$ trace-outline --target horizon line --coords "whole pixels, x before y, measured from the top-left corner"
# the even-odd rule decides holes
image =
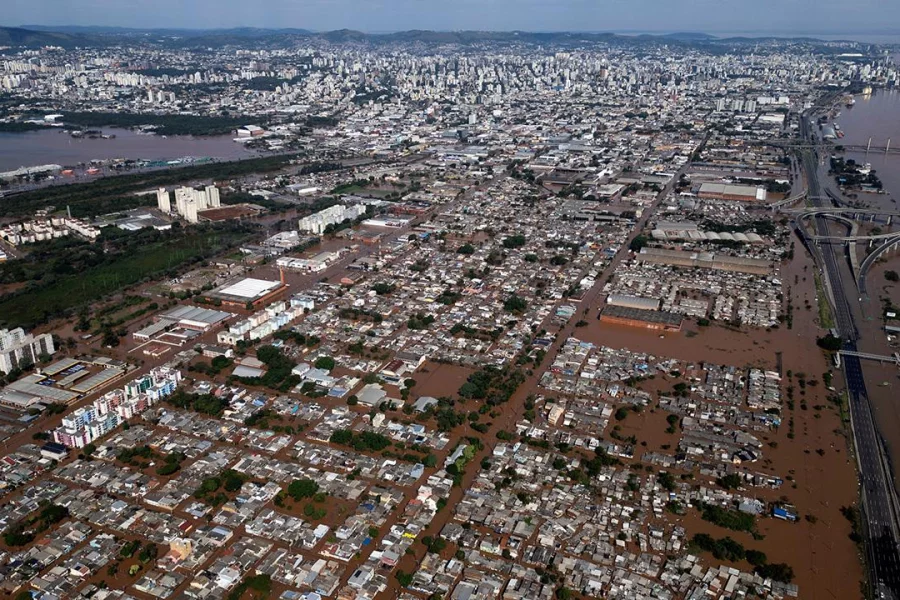
[[[314,29],[301,26],[288,26],[282,27],[272,26],[238,25],[219,27],[164,26],[138,27],[123,25],[90,25],[29,23],[17,25],[0,25],[0,27],[27,29],[31,27],[52,28],[83,28],[116,29],[139,31],[156,31],[161,30],[211,32],[238,29],[253,29],[266,31],[301,30],[316,34],[340,31],[352,31],[372,35],[386,35],[416,31],[443,33],[477,32],[486,33],[545,33],[655,35],[696,34],[720,37],[724,34],[735,37],[741,34],[786,35],[797,37],[804,37],[812,35],[900,35],[900,28],[861,30],[803,30],[799,31],[756,29],[707,30],[673,29],[646,29],[624,28],[590,30],[586,29],[489,29],[467,28],[444,29],[436,28],[404,28],[389,30],[369,30],[344,27],[329,29]]]

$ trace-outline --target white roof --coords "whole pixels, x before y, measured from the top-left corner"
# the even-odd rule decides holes
[[[251,278],[246,278],[219,291],[221,294],[251,299],[261,296],[280,286],[280,282],[263,280]]]

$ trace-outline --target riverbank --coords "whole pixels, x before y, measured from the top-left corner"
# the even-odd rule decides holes
[[[873,148],[884,148],[890,139],[893,147],[900,147],[900,89],[881,89],[869,94],[856,95],[854,107],[842,109],[840,116],[835,119],[840,125],[845,137],[839,142],[845,145],[866,146],[871,138]],[[893,199],[900,197],[900,155],[874,151],[867,152],[848,152],[843,155],[847,159],[852,159],[862,165],[869,163],[881,181],[884,191]],[[886,210],[897,210],[896,205],[885,198],[877,198],[871,194],[866,194],[864,199]]]
[[[102,134],[115,138],[87,137],[74,138],[63,130],[54,128],[17,133],[0,133],[0,172],[11,171],[23,167],[31,167],[48,164],[57,164],[66,167],[88,166],[93,161],[109,161],[117,159],[155,161],[169,161],[191,157],[224,160],[234,160],[254,156],[258,154],[233,140],[233,136],[224,135],[203,137],[185,136],[164,136],[140,133],[130,129],[114,128],[102,128]]]

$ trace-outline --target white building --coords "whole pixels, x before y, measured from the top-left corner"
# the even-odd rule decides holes
[[[185,204],[185,209],[182,215],[188,223],[197,223],[199,219],[198,211],[200,210],[198,204],[192,199]]]
[[[81,448],[108,433],[124,421],[144,411],[175,391],[181,379],[181,371],[158,366],[149,373],[126,384],[124,388],[114,390],[97,399],[93,403],[76,409],[63,417],[61,425],[52,432],[53,441],[71,448]]]
[[[220,196],[219,191],[217,187],[213,185],[209,185],[205,187],[205,191],[207,198],[207,204],[209,208],[217,208],[221,206]]]
[[[22,327],[11,330],[6,329],[0,330],[0,371],[8,373],[17,367],[25,363],[38,364],[42,354],[52,355],[55,351],[53,340],[50,334],[41,334],[37,336],[26,334]]]
[[[299,220],[299,230],[319,234],[324,233],[325,229],[330,225],[337,224],[348,219],[353,220],[365,214],[365,207],[361,205],[351,205],[349,206],[337,204]]]
[[[184,187],[176,188],[175,193],[175,208],[177,213],[190,223],[197,223],[199,219],[199,212],[212,208],[217,208],[221,206],[220,193],[217,187],[213,185],[208,185],[202,191],[191,187]],[[159,208],[162,210],[162,203]]]
[[[159,210],[165,213],[171,213],[171,208],[170,193],[164,188],[162,187],[157,190],[157,198],[158,206]]]

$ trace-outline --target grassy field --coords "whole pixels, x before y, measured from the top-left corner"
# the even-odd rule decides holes
[[[94,302],[138,283],[170,273],[174,274],[178,269],[228,250],[248,238],[248,233],[229,231],[202,231],[177,234],[145,247],[141,252],[125,254],[113,261],[89,268],[80,273],[58,279],[45,286],[29,288],[17,293],[0,298],[0,325],[8,327],[22,326],[28,328],[66,314],[73,309]]]
[[[818,273],[815,273],[815,282],[818,306],[819,324],[822,328],[827,330],[834,327],[834,321],[826,291]]]

